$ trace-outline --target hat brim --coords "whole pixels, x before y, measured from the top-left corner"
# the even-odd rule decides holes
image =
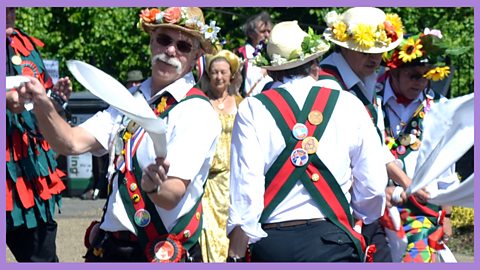
[[[157,24],[143,23],[142,26],[146,32],[150,33],[152,31],[157,28],[161,28],[178,30],[186,33],[192,36],[197,39],[200,43],[200,45],[204,52],[209,54],[214,52],[212,44],[204,38],[204,36],[197,30],[190,29],[185,27],[174,24],[167,24],[169,23],[161,24]]]
[[[351,39],[348,40],[344,42],[338,40],[334,38],[333,37],[333,33],[330,31],[326,31],[323,35],[326,40],[335,44],[342,47],[355,51],[365,53],[369,53],[373,54],[382,53],[390,51],[394,49],[402,42],[404,36],[400,36],[396,41],[391,43],[387,46],[377,47],[373,47],[366,49],[360,46]]]
[[[302,65],[322,56],[327,50],[328,52],[328,48],[325,50],[319,51],[313,54],[306,56],[303,60],[299,59],[292,60],[279,65],[271,66],[273,65],[267,66],[261,66],[261,68],[263,68],[267,70],[272,71],[286,70],[294,68]]]

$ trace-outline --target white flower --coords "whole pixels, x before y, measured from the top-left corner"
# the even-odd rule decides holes
[[[303,51],[300,51],[299,53],[299,57],[302,62],[305,58],[305,55]]]
[[[163,19],[165,12],[162,11],[162,12],[157,13],[155,17],[155,22],[158,23],[162,23],[163,21]]]
[[[187,19],[185,23],[186,25],[191,26],[191,27],[196,26],[197,29],[201,29],[204,25],[199,19],[198,17],[194,17]]]
[[[442,37],[443,39],[443,36],[440,30],[434,29],[425,28],[424,33],[426,35],[431,35],[436,36],[441,39]]]
[[[329,11],[324,17],[324,19],[328,27],[331,27],[332,25],[340,20],[340,16],[335,12],[337,11]]]
[[[202,34],[204,34],[205,39],[211,39],[209,40],[214,41],[217,39],[217,35],[220,30],[220,27],[218,27],[214,24],[216,24],[216,21],[212,21],[211,20],[210,25],[203,25],[200,30]]]
[[[287,59],[282,57],[282,56],[278,54],[274,54],[273,53],[271,62],[272,66],[282,65],[282,64],[287,62]]]

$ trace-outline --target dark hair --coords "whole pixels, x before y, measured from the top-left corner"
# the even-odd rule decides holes
[[[256,27],[258,22],[262,22],[266,24],[267,25],[272,25],[270,14],[265,11],[263,11],[260,13],[249,17],[243,27],[244,33],[246,36],[249,41],[252,34],[256,34]]]
[[[312,66],[314,65],[318,65],[320,58],[315,58],[317,59],[312,60],[297,67],[291,69],[274,71],[268,71],[268,75],[275,81],[278,81],[283,82],[284,77],[285,78],[292,78],[296,76],[309,76],[312,70]]]

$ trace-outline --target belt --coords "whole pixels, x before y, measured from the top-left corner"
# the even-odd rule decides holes
[[[133,242],[137,242],[138,240],[137,236],[132,233],[129,231],[118,231],[114,232],[106,232],[109,234],[114,238],[118,240],[125,241]]]
[[[324,218],[314,218],[316,219],[302,220],[295,220],[280,222],[274,223],[270,223],[262,224],[262,228],[264,229],[281,228],[297,226],[302,225],[307,225],[320,222],[322,221],[326,221],[326,219]]]

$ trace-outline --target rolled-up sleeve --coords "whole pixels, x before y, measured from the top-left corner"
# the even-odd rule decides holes
[[[262,148],[256,134],[254,123],[254,117],[251,106],[256,104],[251,104],[259,101],[248,98],[240,104],[234,124],[232,135],[231,158],[230,199],[229,217],[227,223],[227,235],[237,226],[240,226],[249,238],[250,243],[256,242],[267,235],[262,229],[259,220],[263,210],[264,200],[263,196],[265,188],[264,169],[265,164],[264,157],[261,150]]]
[[[356,147],[352,148],[350,155],[352,162],[352,166],[353,182],[351,194],[352,195],[351,204],[355,218],[362,219],[365,224],[369,224],[383,215],[386,202],[385,199],[385,189],[387,185],[388,178],[385,163],[385,150],[382,145],[373,125],[365,110],[365,113],[361,113],[356,116],[358,123],[358,139]]]

